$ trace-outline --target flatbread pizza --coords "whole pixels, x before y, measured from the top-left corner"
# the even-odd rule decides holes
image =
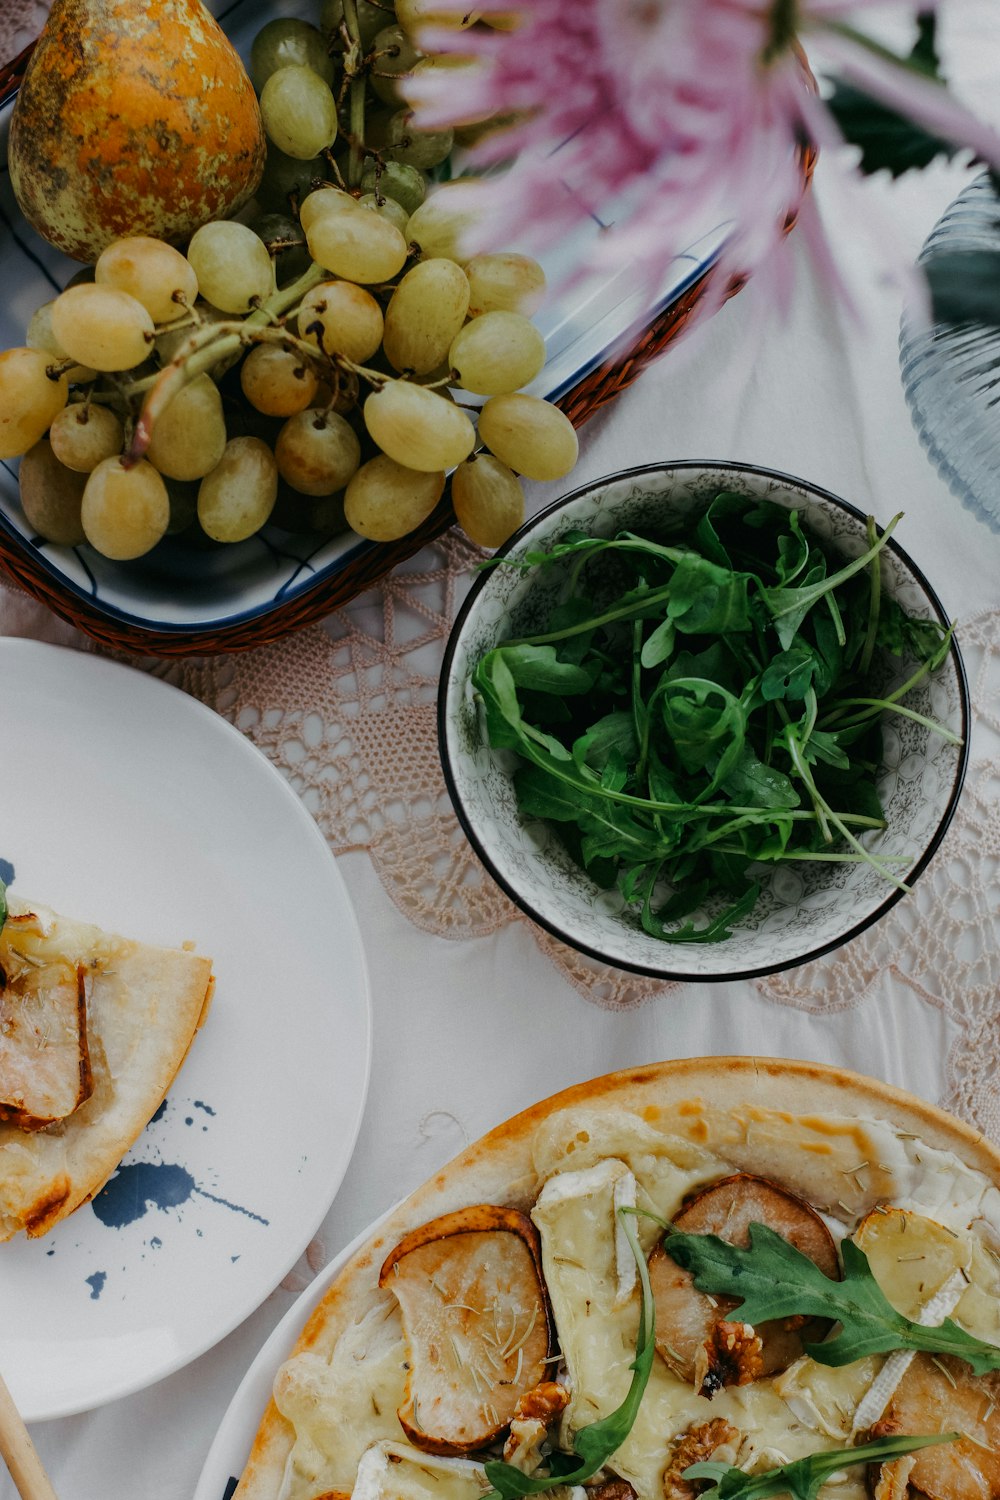
[[[335,1278],[278,1374],[235,1500],[513,1500],[532,1493],[572,1500],[689,1500],[703,1491],[724,1500],[783,1493],[834,1500],[997,1500],[1000,1495],[1000,1151],[968,1126],[899,1090],[843,1070],[772,1059],[716,1058],[672,1062],[610,1075],[561,1093],[517,1116],[470,1147],[393,1211]]]
[[[42,1235],[99,1191],[160,1105],[208,1011],[213,986],[211,960],[186,949],[150,946],[7,896],[6,919],[0,927],[0,1242],[24,1230],[30,1238]]]

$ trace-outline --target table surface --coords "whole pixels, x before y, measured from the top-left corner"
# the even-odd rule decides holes
[[[369,966],[374,1032],[371,1084],[360,1137],[344,1183],[315,1241],[292,1273],[234,1333],[178,1374],[94,1412],[37,1425],[32,1433],[61,1500],[189,1500],[216,1429],[247,1367],[294,1297],[365,1225],[489,1127],[558,1088],[619,1067],[680,1056],[753,1052],[853,1066],[955,1109],[1000,1141],[1000,1089],[993,1065],[1000,1039],[996,889],[1000,833],[996,811],[1000,633],[999,540],[962,508],[930,466],[913,431],[900,386],[897,345],[903,289],[894,271],[911,260],[942,211],[974,173],[961,159],[894,182],[885,175],[848,187],[830,162],[819,163],[814,191],[854,307],[836,302],[793,233],[780,275],[789,277],[787,310],[775,314],[772,286],[757,282],[687,337],[583,429],[574,485],[632,464],[682,458],[748,460],[807,478],[871,510],[881,522],[903,509],[899,539],[931,578],[962,632],[975,709],[971,764],[960,817],[929,872],[884,925],[827,959],[773,980],[718,986],[660,986],[582,965],[518,917],[476,868],[449,814],[433,751],[433,687],[447,626],[468,580],[469,549],[449,538],[319,628],[241,659],[156,669],[207,700],[244,729],[291,779],[332,844],[357,911]],[[1000,20],[988,0],[945,6],[945,69],[969,103],[1000,124],[991,61],[1000,40]],[[84,638],[21,594],[1,588],[0,631],[90,649]],[[324,793],[325,773],[345,735],[363,767],[340,798]],[[531,510],[556,497],[560,485],[533,485]],[[407,762],[411,728],[423,760]],[[15,1496],[4,1475],[0,1500]]]

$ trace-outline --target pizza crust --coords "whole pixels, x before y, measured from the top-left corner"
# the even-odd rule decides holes
[[[667,1149],[685,1151],[694,1172],[703,1161],[707,1180],[719,1175],[718,1163],[770,1178],[842,1220],[858,1221],[880,1201],[916,1208],[943,1223],[972,1228],[994,1249],[1000,1248],[1000,1150],[970,1126],[903,1091],[856,1073],[809,1062],[747,1057],[683,1059],[619,1072],[567,1089],[513,1117],[470,1146],[389,1214],[377,1231],[345,1265],[305,1325],[290,1358],[307,1351],[328,1358],[339,1338],[386,1298],[378,1288],[379,1266],[402,1236],[434,1217],[473,1203],[496,1203],[528,1211],[551,1172],[584,1167],[603,1157]],[[278,1500],[295,1433],[272,1399],[265,1412],[233,1500]],[[621,1121],[626,1115],[637,1123],[630,1142],[622,1141]]]
[[[96,926],[76,922],[10,898],[11,913],[35,912],[44,920],[46,935],[64,956],[87,967],[88,1036],[94,1085],[92,1095],[65,1120],[29,1134],[12,1124],[0,1121],[0,1242],[24,1230],[31,1238],[42,1235],[99,1191],[162,1102],[208,1012],[212,989],[211,961],[186,950],[154,947],[104,932]]]

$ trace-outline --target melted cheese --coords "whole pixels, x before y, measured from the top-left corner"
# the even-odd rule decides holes
[[[479,1500],[492,1489],[481,1465],[468,1460],[445,1458],[423,1453],[402,1442],[380,1442],[367,1450],[360,1460],[352,1500]]]
[[[564,1417],[561,1444],[569,1448],[578,1428],[610,1414],[623,1400],[630,1384],[639,1320],[639,1292],[625,1302],[619,1301],[615,1236],[615,1190],[629,1171],[622,1160],[608,1160],[576,1172],[563,1172],[546,1182],[532,1215],[542,1239],[543,1266],[573,1395]],[[662,1492],[662,1478],[673,1439],[692,1425],[724,1416],[746,1436],[738,1461],[749,1468],[766,1456],[772,1462],[791,1460],[818,1449],[837,1446],[832,1434],[821,1436],[798,1419],[770,1379],[724,1390],[711,1400],[696,1393],[657,1357],[633,1428],[609,1465],[632,1484],[641,1500],[655,1500]],[[842,1492],[863,1495],[863,1484],[853,1475]]]
[[[385,1298],[339,1339],[329,1361],[309,1351],[295,1356],[280,1369],[274,1387],[275,1404],[295,1429],[295,1440],[286,1465],[280,1500],[305,1500],[325,1490],[351,1491],[362,1454],[374,1443],[401,1436],[396,1411],[403,1402],[408,1353],[395,1303]]]

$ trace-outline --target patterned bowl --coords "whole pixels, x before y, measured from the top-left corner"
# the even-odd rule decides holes
[[[747,978],[783,970],[818,957],[864,931],[905,895],[868,863],[798,863],[761,867],[761,893],[752,911],[735,925],[728,940],[701,944],[670,944],[643,932],[637,911],[615,890],[600,890],[573,859],[551,827],[521,815],[512,784],[513,754],[488,747],[471,676],[476,664],[495,644],[541,629],[562,590],[565,574],[559,567],[526,573],[500,565],[480,572],[456,620],[445,655],[438,700],[439,741],[445,777],[460,822],[484,866],[527,915],[564,942],[610,965],[659,978],[717,981]],[[852,505],[804,481],[754,466],[711,462],[680,462],[629,469],[574,491],[534,517],[510,541],[500,555],[519,560],[529,551],[546,550],[573,529],[607,537],[624,528],[640,531],[690,513],[724,489],[798,510],[805,525],[826,550],[848,559],[865,551],[866,517]],[[912,718],[893,714],[883,723],[884,754],[877,781],[888,825],[869,846],[912,886],[942,841],[960,795],[968,755],[969,696],[959,648],[953,643],[940,669],[906,696],[907,706],[949,728],[962,742],[953,744]],[[948,623],[930,584],[892,538],[882,550],[882,590],[917,617]],[[907,679],[912,665],[891,659],[887,693]],[[722,908],[710,898],[692,917],[699,928]]]

